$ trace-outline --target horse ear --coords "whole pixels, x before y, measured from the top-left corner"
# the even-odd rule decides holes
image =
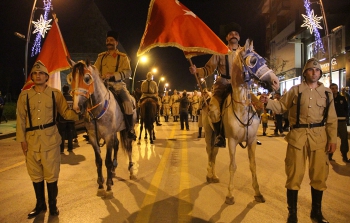
[[[253,40],[251,40],[250,45],[250,50],[253,51],[254,51]]]
[[[70,58],[68,56],[67,59],[66,57],[67,61],[69,64],[71,68],[77,63]]]
[[[88,68],[90,65],[90,60],[88,59],[86,59],[85,63]]]
[[[246,52],[247,51],[250,49],[250,39],[247,39],[244,47]]]

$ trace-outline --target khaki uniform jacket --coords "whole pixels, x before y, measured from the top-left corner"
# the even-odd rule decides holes
[[[158,95],[158,87],[156,82],[152,80],[145,80],[147,81],[143,81],[141,85],[141,90],[142,94],[141,99],[145,98],[146,97],[157,97]]]
[[[64,97],[60,91],[54,88],[47,86],[43,93],[37,93],[32,87],[31,89],[22,91],[17,102],[17,117],[16,142],[28,142],[28,150],[39,152],[39,150],[44,151],[48,151],[52,149],[57,149],[61,143],[61,138],[56,125],[40,130],[26,131],[26,128],[30,128],[27,109],[27,94],[29,101],[29,105],[32,122],[33,127],[50,123],[55,122],[53,115],[53,105],[52,92],[54,93],[56,105],[56,113],[60,113],[63,118],[69,120],[78,120],[79,116],[72,110],[70,110]]]
[[[96,58],[95,66],[99,71],[102,79],[105,79],[105,74],[108,73],[114,73],[115,81],[127,79],[131,76],[131,69],[129,60],[126,54],[123,53],[116,50],[115,51],[112,55],[107,51],[99,54],[97,60]],[[116,70],[118,56],[119,54],[119,62],[118,67]]]
[[[227,75],[226,72],[226,66],[225,55],[212,55],[212,56],[209,60],[205,65],[205,66],[201,68],[197,68],[197,72],[199,77],[202,78],[204,78],[208,76],[213,74],[216,69],[218,70],[219,74],[222,74]],[[229,75],[232,76],[232,67],[233,61],[236,55],[236,52],[234,51],[228,54],[228,55]]]
[[[175,107],[179,107],[180,105],[181,104],[177,101],[181,98],[180,97],[178,94],[175,94],[171,96],[170,105],[170,106]]]
[[[292,128],[286,137],[286,141],[293,146],[301,150],[305,144],[306,140],[308,140],[310,146],[310,150],[313,151],[319,149],[325,149],[328,142],[329,143],[337,143],[337,117],[334,105],[333,95],[330,89],[325,87],[322,83],[319,82],[319,86],[314,89],[310,89],[308,85],[304,82],[299,85],[294,86],[278,101],[269,100],[267,104],[266,108],[276,112],[282,113],[289,110],[289,121],[291,127],[296,124],[298,94],[302,93],[300,104],[300,118],[299,124],[320,123],[323,119],[325,110],[327,105],[326,100],[326,91],[328,92],[330,102],[327,119],[325,121],[325,126],[310,128]]]
[[[169,108],[170,106],[170,101],[171,97],[169,95],[165,95],[162,99],[162,102],[163,108]]]

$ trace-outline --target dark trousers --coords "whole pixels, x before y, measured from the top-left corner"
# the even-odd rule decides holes
[[[277,114],[275,115],[276,127],[274,131],[276,133],[278,133],[278,131],[281,133],[283,133],[283,126],[282,128],[283,120],[283,114]]]
[[[73,148],[73,138],[75,133],[75,129],[74,122],[67,122],[61,123],[59,122],[57,126],[60,134],[62,138],[62,141],[60,147],[62,152],[64,149],[64,143],[67,138],[68,141],[68,150],[72,150]]]
[[[185,125],[187,130],[189,130],[188,116],[188,112],[180,112],[180,119],[181,129],[184,129],[184,125]]]
[[[348,153],[349,149],[348,139],[347,124],[346,120],[342,120],[338,121],[338,126],[337,133],[338,131],[338,136],[341,140],[340,146],[340,150],[342,154],[343,155]]]

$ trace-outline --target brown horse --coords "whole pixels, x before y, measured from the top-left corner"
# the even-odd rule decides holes
[[[157,112],[157,103],[154,99],[150,98],[145,98],[142,102],[140,106],[140,113],[141,119],[140,123],[140,127],[139,144],[140,142],[141,136],[143,128],[143,123],[145,126],[145,128],[149,135],[150,139],[150,143],[153,144],[153,140],[155,140],[154,127],[153,122],[154,124]]]

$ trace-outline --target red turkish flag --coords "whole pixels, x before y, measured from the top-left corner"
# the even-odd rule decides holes
[[[141,40],[140,46],[137,53],[138,57],[155,47],[167,47],[169,46],[176,47],[184,51],[186,58],[203,54],[225,54],[229,53],[229,49],[213,31],[189,9],[176,0],[151,0],[147,19],[145,31]]]
[[[66,46],[61,34],[59,27],[55,18],[54,17],[52,26],[48,33],[48,34],[41,50],[36,60],[36,61],[40,61],[45,65],[48,70],[48,73],[51,74],[64,70],[66,70],[70,68],[67,58],[70,57]],[[30,74],[22,90],[29,89],[33,84]]]

